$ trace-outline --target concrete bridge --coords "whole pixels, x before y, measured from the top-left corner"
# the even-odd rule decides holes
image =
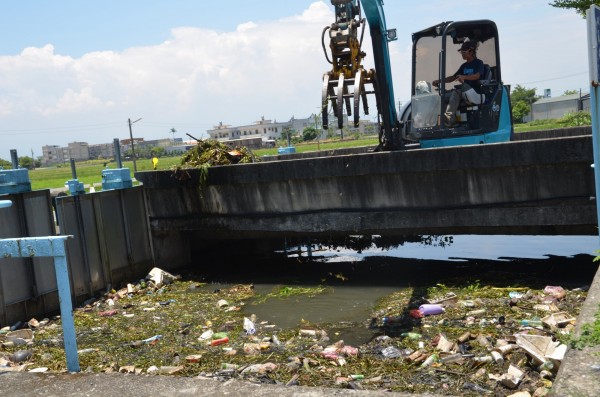
[[[523,140],[500,144],[372,153],[359,149],[363,153],[319,157],[315,154],[299,155],[295,160],[275,159],[259,163],[209,168],[205,184],[200,184],[200,170],[138,172],[135,177],[143,183],[148,205],[149,222],[155,243],[165,246],[185,238],[193,245],[195,241],[210,239],[263,239],[299,236],[329,236],[356,234],[399,235],[434,234],[597,234],[597,225],[593,171],[592,139],[590,135],[544,139]]]

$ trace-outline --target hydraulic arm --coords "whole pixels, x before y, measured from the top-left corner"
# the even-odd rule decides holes
[[[381,0],[330,0],[335,9],[335,22],[324,29],[322,35],[323,47],[327,61],[332,64],[332,70],[325,73],[323,77],[322,102],[323,128],[328,128],[328,105],[331,101],[333,113],[338,122],[338,128],[343,128],[344,116],[344,105],[348,116],[354,114],[354,127],[359,125],[360,104],[362,100],[364,113],[369,114],[367,94],[375,94],[378,114],[381,118],[380,135],[380,147],[387,150],[396,149],[401,146],[400,131],[395,105],[389,56],[388,41],[396,39],[395,30],[387,30]],[[361,63],[367,54],[362,51],[363,37],[367,20],[370,28],[375,69],[366,70]],[[325,47],[325,37],[328,33],[331,59]],[[363,8],[366,19],[362,17]]]

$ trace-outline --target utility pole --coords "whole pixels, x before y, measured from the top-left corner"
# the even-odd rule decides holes
[[[141,118],[138,119],[132,122],[130,118],[128,120],[130,137],[131,141],[131,145],[132,153],[133,158],[134,172],[137,172],[136,161],[136,159],[134,147],[134,141],[132,133],[132,124],[137,122],[141,120]]]

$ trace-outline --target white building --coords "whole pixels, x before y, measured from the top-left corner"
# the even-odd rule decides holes
[[[306,118],[296,118],[292,116],[290,120],[285,122],[279,122],[265,119],[263,116],[261,120],[249,125],[239,126],[233,126],[220,123],[211,130],[206,131],[210,138],[221,141],[255,138],[261,138],[262,142],[272,141],[281,139],[282,132],[289,129],[294,134],[302,134],[305,128],[311,127],[320,129],[321,125],[321,117],[313,114]],[[337,125],[336,119],[332,117],[329,119]]]
[[[63,148],[57,145],[46,145],[42,147],[42,165],[45,166],[62,163],[64,162]]]
[[[532,120],[551,119],[558,119],[569,113],[573,113],[584,110],[589,111],[590,107],[590,98],[589,94],[574,94],[555,97],[548,97],[540,99],[532,104]]]
[[[206,131],[210,138],[220,141],[232,140],[250,138],[260,138],[264,142],[271,140],[276,140],[281,138],[281,134],[285,128],[292,128],[292,123],[288,122],[278,123],[277,121],[267,120],[262,116],[261,120],[249,125],[239,126],[235,126],[226,125],[221,122],[211,130]]]

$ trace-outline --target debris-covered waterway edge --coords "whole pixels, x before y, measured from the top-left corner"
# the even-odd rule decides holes
[[[295,298],[316,297],[339,283],[352,282],[352,272],[334,271],[329,279],[311,287],[301,287],[291,283],[274,286],[270,293],[259,296],[251,283],[241,283],[217,289],[205,278],[192,274],[177,275],[155,268],[146,277],[87,301],[74,312],[80,365],[83,371],[199,377],[225,381],[234,378],[259,383],[398,391],[444,395],[510,395],[519,391],[542,396],[551,388],[574,329],[576,318],[587,294],[587,284],[573,280],[562,283],[533,274],[495,271],[448,277],[432,282],[403,287],[380,300],[373,308],[371,315],[359,322],[325,323],[299,322],[298,327],[284,328],[252,315],[252,305],[272,299],[288,300],[292,311]],[[32,319],[0,330],[0,371],[65,372],[66,368],[60,316],[47,319]],[[372,331],[372,338],[355,347],[336,338],[337,331],[345,328],[360,328]]]

